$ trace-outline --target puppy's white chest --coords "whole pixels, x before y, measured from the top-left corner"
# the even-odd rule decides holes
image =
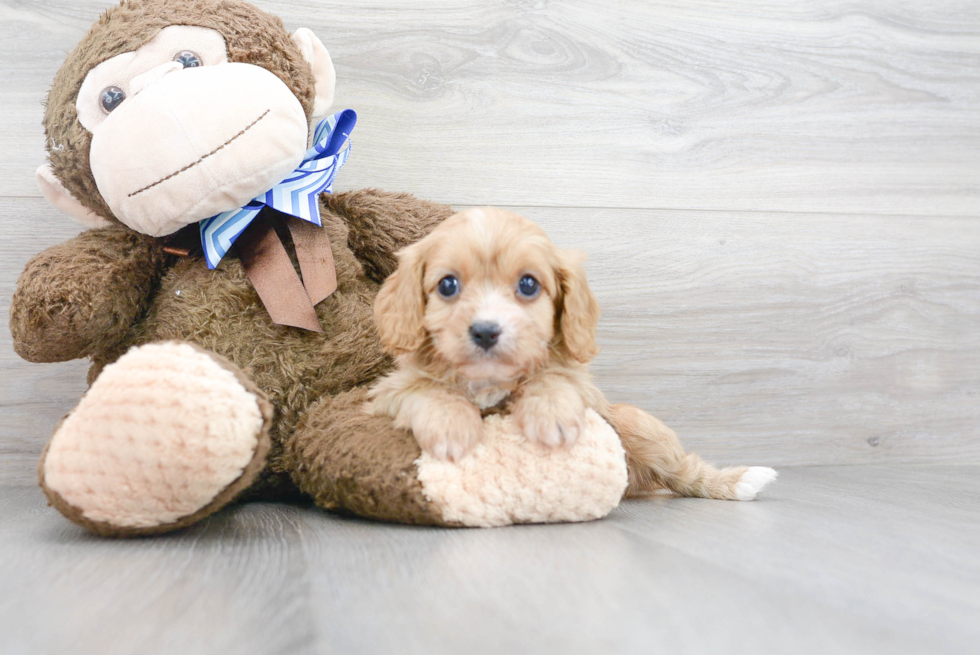
[[[475,405],[482,410],[497,406],[511,394],[511,389],[494,386],[487,386],[477,387],[471,384],[469,390],[469,396]]]

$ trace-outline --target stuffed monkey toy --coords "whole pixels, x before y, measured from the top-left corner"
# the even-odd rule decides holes
[[[542,452],[514,438],[506,416],[487,417],[487,448],[454,465],[423,456],[411,434],[363,411],[367,385],[394,366],[380,344],[371,311],[380,283],[397,268],[396,251],[421,238],[453,212],[446,206],[374,189],[331,195],[333,177],[348,156],[355,115],[348,110],[323,119],[333,100],[335,72],[326,48],[307,28],[288,34],[279,19],[239,0],[126,0],[103,14],[56,73],[44,113],[48,161],[36,174],[44,195],[54,206],[91,229],[34,257],[25,267],[12,300],[10,326],[17,354],[34,363],[90,358],[89,391],[55,429],[39,463],[39,481],[51,504],[73,522],[106,536],[157,534],[193,524],[235,500],[310,497],[320,506],[376,519],[431,525],[490,525],[599,518],[616,506],[627,487],[640,493],[661,484],[686,495],[742,498],[752,469],[704,469],[694,475],[683,461],[640,466],[622,447],[638,429],[677,440],[663,425],[631,408],[615,409],[605,422],[596,415],[575,448]]]

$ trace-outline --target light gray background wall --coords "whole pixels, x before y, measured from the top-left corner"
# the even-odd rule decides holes
[[[282,17],[288,28],[310,26],[330,48],[338,73],[338,105],[359,112],[354,154],[339,178],[338,190],[376,185],[458,205],[491,204],[511,207],[540,222],[560,245],[588,251],[591,282],[604,308],[595,374],[612,399],[640,404],[676,428],[689,447],[716,461],[774,465],[980,461],[980,4],[967,0],[922,3],[874,0],[687,2],[420,2],[381,0],[365,3],[258,1]],[[0,228],[0,311],[3,325],[16,277],[31,254],[72,236],[78,229],[41,200],[32,173],[43,160],[42,101],[56,69],[101,9],[114,3],[89,0],[0,1]],[[15,357],[7,330],[0,328],[0,483],[31,483],[36,457],[55,424],[84,390],[84,362],[32,366]]]

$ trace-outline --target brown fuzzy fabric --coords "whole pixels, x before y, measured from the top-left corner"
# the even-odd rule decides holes
[[[361,260],[368,276],[380,283],[394,272],[398,264],[396,252],[405,245],[414,243],[428,234],[432,228],[446,218],[445,206],[428,203],[419,203],[418,199],[407,193],[386,193],[377,189],[365,189],[336,195],[322,196],[327,207],[345,220],[350,228],[348,243],[357,258]],[[410,220],[391,221],[392,213],[404,216]]]
[[[125,0],[119,6],[106,10],[69,56],[57,73],[48,96],[43,122],[49,159],[55,174],[76,199],[99,216],[115,218],[95,185],[89,162],[92,135],[78,122],[75,104],[79,90],[88,72],[100,63],[117,55],[135,50],[153,38],[163,28],[173,25],[200,26],[218,31],[226,40],[229,61],[258,65],[277,75],[295,93],[310,118],[315,96],[315,82],[311,67],[304,59],[279,18],[239,0]]]
[[[373,301],[379,285],[365,276],[362,265],[348,246],[350,229],[343,219],[323,206],[320,218],[331,242],[338,278],[338,290],[316,307],[323,331],[321,335],[272,323],[237,258],[227,256],[215,271],[209,271],[199,258],[181,259],[162,276],[156,296],[145,318],[126,336],[121,348],[106,352],[107,357],[93,357],[93,373],[133,345],[165,340],[188,340],[227,358],[242,367],[268,395],[277,410],[272,432],[273,450],[261,481],[264,495],[288,491],[290,466],[281,461],[284,442],[291,436],[301,415],[314,401],[372,381],[392,367],[392,361],[382,350],[373,320]],[[399,195],[390,212],[377,214],[379,224],[402,225],[418,221],[420,216],[432,219],[432,224],[417,223],[412,232],[427,232],[437,221],[450,215],[450,209]],[[382,204],[386,194],[376,192],[362,195]],[[409,204],[423,207],[422,211],[405,212]]]
[[[178,258],[162,254],[163,241],[145,237],[121,227],[90,231],[38,255],[21,276],[11,304],[11,329],[16,350],[33,361],[53,361],[88,356],[92,359],[89,381],[133,345],[183,339],[233,362],[265,393],[275,410],[270,431],[271,446],[265,467],[243,495],[248,498],[280,498],[297,494],[293,473],[298,461],[287,453],[298,423],[313,403],[371,382],[394,365],[382,350],[373,321],[373,303],[379,284],[365,275],[364,266],[380,271],[394,258],[393,251],[428,233],[433,227],[453,213],[451,208],[405,195],[369,190],[323,197],[321,219],[331,241],[338,277],[338,290],[316,307],[324,333],[318,334],[276,324],[271,321],[233,252],[212,272],[200,257]],[[305,431],[304,442],[308,448],[315,439],[336,440],[336,436]],[[350,246],[351,242],[374,259],[358,260]],[[111,527],[80,524],[105,534],[115,534]],[[432,523],[415,510],[405,520]],[[344,214],[330,210],[332,199]],[[73,521],[78,517],[57,505]],[[372,517],[386,510],[374,508]],[[369,209],[359,213],[360,202]]]
[[[43,362],[91,357],[90,381],[132,346],[161,341],[184,340],[230,361],[265,394],[272,406],[268,457],[257,478],[243,479],[245,497],[279,497],[297,493],[296,483],[331,508],[349,497],[353,510],[379,516],[429,523],[418,488],[408,485],[396,493],[383,481],[374,504],[364,497],[366,486],[348,494],[337,490],[350,484],[346,466],[355,461],[376,463],[384,458],[376,443],[358,456],[349,435],[330,432],[360,424],[360,408],[329,402],[330,398],[371,382],[394,365],[382,350],[373,322],[373,302],[380,283],[396,266],[395,251],[421,238],[452,213],[451,208],[402,194],[367,190],[321,197],[322,223],[331,243],[337,274],[338,290],[316,307],[323,334],[273,324],[232,250],[215,271],[209,271],[200,255],[182,258],[164,253],[164,246],[180,236],[155,240],[120,226],[90,231],[33,258],[21,276],[11,304],[11,330],[16,351],[30,361]],[[97,190],[88,162],[92,135],[79,124],[74,103],[85,76],[95,65],[124,52],[136,50],[169,25],[191,25],[215,29],[226,38],[229,61],[256,64],[277,75],[295,94],[310,117],[315,95],[314,74],[278,18],[238,0],[126,0],[104,13],[61,66],[49,94],[44,120],[49,158],[55,174],[83,205],[105,218],[113,215]],[[295,475],[301,450],[323,457],[333,446],[317,445],[317,439],[351,448],[329,471]],[[57,498],[51,500],[71,519],[103,534],[128,534],[109,526],[90,525]],[[290,444],[307,410],[319,401],[318,412],[303,431],[303,449]],[[395,440],[392,460],[404,465],[406,443]],[[396,504],[387,510],[379,505],[382,496]],[[287,237],[284,242],[295,262],[295,254]]]
[[[123,527],[86,518],[81,511],[66,501],[56,492],[45,484],[44,467],[50,443],[45,446],[38,464],[38,481],[49,503],[74,523],[103,536],[124,537],[148,536],[167,532],[189,526],[219,510],[238,496],[254,482],[264,468],[271,446],[269,431],[272,424],[274,409],[264,393],[255,385],[253,381],[236,366],[226,359],[208,352],[197,346],[193,346],[198,350],[207,354],[221,366],[231,371],[242,385],[255,396],[263,419],[263,424],[255,452],[239,477],[223,490],[205,507],[175,522],[146,528]],[[67,415],[56,427],[53,433],[57,433]]]
[[[157,240],[120,227],[88,231],[62,244],[50,248],[31,259],[20,276],[10,309],[10,328],[16,352],[26,360],[34,362],[66,361],[103,352],[123,340],[139,316],[146,311],[163,269],[169,259]]]
[[[367,396],[366,388],[359,388],[333,397],[326,397],[312,407],[301,421],[294,436],[288,443],[284,458],[299,489],[309,495],[322,507],[349,512],[368,518],[426,525],[452,525],[443,520],[437,509],[425,501],[414,463],[421,455],[420,449],[410,432],[393,428],[390,420],[367,414],[363,409]]]

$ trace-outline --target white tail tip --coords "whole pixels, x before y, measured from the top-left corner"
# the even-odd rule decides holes
[[[761,490],[776,479],[778,475],[777,471],[768,467],[750,467],[742,476],[736,486],[735,491],[736,496],[739,501],[750,501],[755,499]]]

